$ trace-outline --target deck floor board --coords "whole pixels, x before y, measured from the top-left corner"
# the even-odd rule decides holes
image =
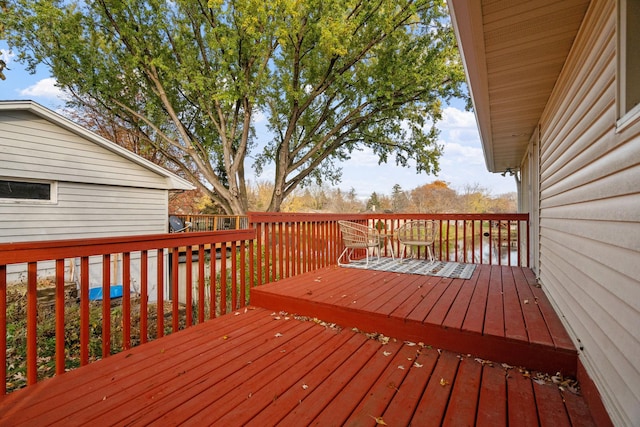
[[[437,360],[434,354],[417,350],[413,354],[409,353],[395,362],[393,366],[399,371],[405,371],[399,369],[398,366],[405,366],[408,373],[402,382],[395,383],[391,382],[387,384],[387,388],[399,391],[399,386],[404,390],[412,391],[408,393],[394,393],[389,405],[384,412],[380,411],[382,417],[398,425],[409,425],[422,396],[422,392],[426,387],[430,379],[436,364]]]
[[[502,278],[501,274],[501,270],[499,266],[491,266],[491,270],[489,284],[489,291],[487,300],[483,333],[494,336],[501,337],[505,337],[504,300],[504,295]]]
[[[388,425],[511,425],[517,420],[518,425],[587,425],[595,425],[583,398],[561,390],[555,384],[535,384],[528,373],[499,362],[513,354],[526,355],[531,348],[550,356],[570,354],[565,336],[554,337],[561,323],[552,318],[553,310],[539,288],[533,288],[530,275],[523,269],[479,266],[470,280],[451,279],[330,267],[252,290],[252,306],[162,338],[26,388],[0,398],[0,425],[147,425],[152,423],[194,425],[374,425],[381,420]],[[519,312],[524,326],[547,327],[547,346],[509,331]],[[505,303],[492,314],[503,312],[502,328],[508,333],[490,335],[484,327],[488,301]],[[478,356],[485,346],[495,349],[493,363]],[[537,304],[520,304],[523,298],[537,298]],[[338,319],[321,317],[317,320],[313,310],[328,317],[337,312]],[[456,346],[461,342],[468,347],[449,349],[444,344]],[[486,322],[501,325],[498,316]],[[504,299],[491,294],[506,291]],[[385,334],[385,325],[397,335]],[[352,329],[352,322],[359,324],[359,330]],[[299,308],[300,312],[289,311],[289,307]]]
[[[509,425],[516,425],[524,427],[532,427],[539,426],[538,415],[537,417],[538,407],[529,403],[535,400],[533,389],[533,382],[528,378],[521,375],[512,374],[507,377],[508,421]]]
[[[469,305],[478,279],[479,273],[474,271],[474,274],[468,283],[464,283],[459,292],[442,324],[443,327],[461,329],[465,318],[469,309]]]
[[[474,288],[473,293],[467,314],[462,325],[462,330],[481,334],[483,332],[485,315],[487,304],[487,299],[489,291],[489,283],[491,272],[491,268],[478,268],[479,272],[479,276]]]
[[[445,426],[467,426],[474,425],[475,421],[481,383],[482,368],[480,364],[470,359],[462,359],[457,373],[447,411],[443,424]]]
[[[448,352],[443,352],[439,357],[433,372],[415,411],[413,418],[426,423],[431,423],[434,425],[441,425],[444,418],[460,360],[454,353]]]

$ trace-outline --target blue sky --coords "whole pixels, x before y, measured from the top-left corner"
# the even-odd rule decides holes
[[[397,166],[393,163],[379,165],[376,156],[370,151],[356,152],[353,158],[343,164],[343,178],[338,187],[348,192],[352,187],[361,199],[367,199],[374,191],[379,194],[390,195],[395,184],[399,184],[404,190],[410,190],[438,179],[448,182],[451,188],[461,192],[467,185],[480,185],[494,195],[517,191],[513,177],[490,173],[486,169],[474,114],[463,110],[462,104],[454,105],[444,109],[443,119],[437,124],[440,131],[440,144],[444,145],[444,154],[440,160],[440,171],[438,175],[416,174],[414,168],[405,168]],[[10,53],[6,44],[0,40],[0,57],[6,62],[8,69],[3,70],[7,80],[0,80],[0,100],[33,100],[48,108],[58,111],[64,107],[64,97],[61,91],[55,87],[55,81],[46,68],[41,67],[35,75],[28,74],[23,65],[16,62],[15,55]],[[270,176],[271,168],[265,168],[265,172],[259,177],[248,177],[252,180],[266,180]],[[261,127],[259,122],[257,128],[259,137]]]

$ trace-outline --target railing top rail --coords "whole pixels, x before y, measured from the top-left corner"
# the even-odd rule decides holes
[[[277,212],[250,212],[247,214],[250,223],[290,222],[310,222],[329,221],[366,219],[366,215],[360,214],[324,213],[299,213]]]
[[[8,243],[0,244],[0,264],[7,264],[40,261],[55,259],[68,258],[144,250],[163,249],[161,248],[221,243],[237,240],[248,240],[255,239],[256,229],[243,229],[241,230],[226,230],[196,233],[173,233],[82,239],[75,239],[44,241],[38,241],[37,246],[32,242]]]
[[[369,219],[376,219],[380,218],[387,219],[404,219],[408,220],[419,219],[437,219],[441,220],[445,219],[454,220],[527,220],[529,218],[529,214],[525,213],[406,213],[402,214],[392,213],[369,213],[364,215]]]
[[[355,214],[333,213],[298,213],[248,212],[249,223],[266,222],[323,221],[352,220],[385,219],[411,220],[415,219],[464,220],[504,220],[521,221],[528,220],[529,216],[527,213],[382,213],[361,213]]]

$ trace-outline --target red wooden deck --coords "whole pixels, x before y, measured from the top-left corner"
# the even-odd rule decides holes
[[[526,268],[484,265],[478,265],[471,279],[467,280],[332,267],[252,289],[251,299],[252,304],[278,311],[284,311],[317,318],[366,331],[373,331],[401,339],[425,343],[434,347],[552,373],[561,372],[566,375],[576,375],[577,363],[577,351],[545,295],[537,285],[532,271]]]
[[[523,425],[586,426],[594,424],[584,399],[551,383],[535,380],[531,373],[501,364],[511,355],[498,353],[493,364],[476,357],[473,345],[481,341],[474,333],[504,348],[502,342],[513,343],[519,355],[521,346],[548,353],[551,346],[559,355],[574,354],[541,291],[531,285],[527,270],[481,266],[470,281],[455,280],[344,269],[332,267],[255,289],[251,297],[268,305],[279,304],[278,312],[253,306],[157,340],[0,398],[0,425],[176,425],[372,425],[382,421],[388,425]],[[319,319],[332,306],[345,321],[343,330],[320,322],[278,313],[280,309],[294,312],[284,305],[318,308]],[[377,326],[390,323],[390,331],[408,334],[384,341],[352,330],[350,326]],[[448,333],[467,338],[466,352],[441,350],[436,341]],[[425,334],[433,329],[444,331],[433,336]],[[306,302],[285,298],[288,293]],[[464,345],[447,339],[446,344]]]

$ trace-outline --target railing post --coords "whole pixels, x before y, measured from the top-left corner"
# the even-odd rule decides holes
[[[111,269],[111,258],[110,254],[103,254],[102,275],[102,358],[107,358],[110,354],[110,341],[111,337],[110,333],[111,327],[110,287],[111,277],[110,271]]]
[[[55,275],[56,297],[55,295],[56,338],[55,355],[56,375],[62,375],[65,371],[65,290],[64,259],[57,259],[55,265],[56,277]]]
[[[6,311],[7,313],[7,284],[6,265],[0,264],[0,378],[4,379],[0,385],[0,395],[5,395],[7,390],[6,388],[7,368],[7,320]]]
[[[172,306],[172,331],[176,333],[179,329],[179,318],[178,314],[179,310],[179,270],[179,248],[174,246],[171,256],[171,297],[170,295]]]
[[[131,270],[131,256],[130,252],[123,252],[123,280],[122,284],[123,288],[123,295],[122,299],[123,309],[123,349],[127,349],[131,348]]]
[[[164,249],[157,249],[157,285],[156,289],[157,301],[157,338],[164,336],[164,267]]]
[[[80,365],[83,366],[89,363],[89,334],[90,324],[89,301],[89,256],[82,256],[80,262],[80,347]]]
[[[205,261],[205,250],[204,245],[199,245],[198,252],[198,257],[199,261],[198,268],[198,323],[200,324],[204,322],[205,308]],[[210,249],[210,257],[213,256],[215,257],[215,248],[213,248],[213,253]]]
[[[27,285],[27,385],[31,385],[37,382],[37,262],[28,262]]]
[[[148,339],[148,251],[144,249],[141,253],[141,263],[140,270],[141,268],[140,301],[140,337],[141,343],[146,343]]]
[[[227,310],[227,279],[226,274],[227,270],[226,263],[226,244],[224,241],[221,245],[221,251],[220,277],[220,293],[221,297],[220,302],[220,315],[226,314]]]
[[[186,271],[185,286],[186,294],[185,298],[186,306],[186,317],[185,324],[187,328],[192,326],[193,308],[192,304],[193,300],[192,290],[193,284],[192,270],[193,254],[193,249],[190,245],[186,247],[186,265],[185,269]],[[198,257],[198,265],[203,264],[204,260]]]

